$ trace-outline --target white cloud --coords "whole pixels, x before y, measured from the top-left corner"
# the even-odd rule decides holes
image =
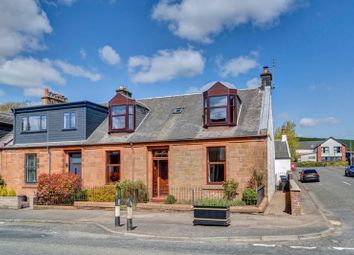
[[[43,48],[42,38],[44,34],[52,32],[52,29],[44,11],[40,9],[40,8],[35,0],[24,0],[20,1],[8,0],[1,0],[0,3],[0,57],[11,57],[23,51],[37,50]]]
[[[261,82],[260,78],[256,77],[253,78],[249,80],[248,80],[246,84],[248,88],[255,88],[260,87]]]
[[[58,3],[64,5],[70,6],[77,0],[57,0]]]
[[[202,73],[204,69],[205,61],[200,52],[189,49],[178,49],[176,50],[159,50],[153,57],[139,56],[134,56],[129,58],[128,67],[132,81],[139,83],[151,83],[161,81],[168,81],[180,77],[191,77]]]
[[[312,127],[322,125],[335,125],[339,123],[339,122],[336,118],[332,117],[328,117],[328,118],[319,119],[313,118],[302,118],[300,121],[300,126],[303,127]]]
[[[242,56],[235,58],[229,60],[224,63],[217,63],[219,67],[219,73],[222,77],[231,76],[237,76],[241,74],[244,74],[253,69],[259,66],[259,65],[254,54],[249,55],[251,56]]]
[[[167,22],[171,31],[179,37],[194,41],[209,43],[212,41],[212,36],[219,34],[224,28],[232,29],[238,26],[249,23],[255,26],[264,26],[272,24],[282,15],[291,10],[294,6],[296,0],[270,0],[266,1],[252,0],[217,0],[183,0],[179,1],[161,0],[154,8],[152,12],[152,18],[156,20]]]
[[[42,60],[38,60],[31,58],[15,58],[15,59],[2,62],[0,65],[0,83],[16,87],[23,89],[25,95],[32,95],[39,92],[45,86],[49,84],[49,83],[64,84],[65,80],[57,70],[53,67],[51,62],[46,59]]]
[[[111,46],[107,45],[98,50],[99,54],[100,57],[103,62],[110,65],[114,65],[118,64],[121,60],[120,56],[119,55]]]
[[[87,55],[85,50],[82,48],[80,50],[80,55],[81,59],[86,59]]]
[[[66,74],[78,77],[81,77],[86,78],[92,81],[96,81],[101,80],[101,76],[100,74],[91,72],[86,70],[79,66],[76,66],[60,60],[53,61],[55,62],[53,63],[58,67]]]
[[[32,58],[17,58],[0,62],[0,84],[21,88],[26,96],[40,96],[43,92],[43,88],[52,85],[50,84],[62,85],[66,83],[66,81],[59,69],[65,74],[78,77],[86,78],[92,81],[97,81],[101,79],[101,75],[87,71],[81,67],[70,64],[60,60],[52,61],[47,59],[39,60]]]

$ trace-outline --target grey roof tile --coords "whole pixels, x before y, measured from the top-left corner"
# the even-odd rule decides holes
[[[137,103],[145,107],[150,110],[133,133],[120,133],[108,134],[108,117],[101,123],[86,141],[36,144],[29,144],[25,147],[39,146],[60,146],[71,145],[98,144],[136,143],[149,142],[189,140],[241,137],[252,136],[258,136],[259,132],[263,94],[265,92],[258,89],[248,89],[244,90],[238,90],[238,94],[242,102],[242,107],[239,116],[238,125],[233,127],[223,127],[203,128],[203,94],[195,94],[145,99],[137,100]],[[183,107],[182,113],[178,114],[173,114],[173,110],[178,107]],[[11,147],[24,147],[22,143],[21,145],[14,145]]]
[[[287,143],[280,140],[275,140],[275,159],[290,159],[291,157],[290,153],[288,149]]]
[[[299,142],[298,147],[298,149],[303,150],[314,150],[316,147],[326,141],[324,141],[324,140],[322,141],[305,141]]]

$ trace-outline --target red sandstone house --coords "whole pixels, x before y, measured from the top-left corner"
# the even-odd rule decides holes
[[[261,76],[262,83],[258,88],[239,90],[218,81],[202,93],[137,100],[122,86],[105,106],[86,101],[78,102],[67,102],[64,97],[47,91],[42,100],[42,105],[22,108],[13,110],[14,116],[14,131],[0,140],[1,158],[1,173],[8,186],[15,188],[17,194],[32,195],[36,188],[38,174],[44,173],[67,172],[82,175],[84,187],[107,185],[123,179],[141,180],[147,185],[150,199],[159,199],[168,195],[176,187],[198,187],[206,191],[221,191],[224,180],[233,179],[238,182],[240,194],[247,186],[252,172],[255,168],[265,173],[266,196],[271,199],[275,188],[273,127],[272,114],[272,76],[266,66]]]

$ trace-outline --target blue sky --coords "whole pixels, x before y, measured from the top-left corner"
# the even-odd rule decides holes
[[[354,28],[354,2],[349,0],[337,1],[321,0],[271,0],[267,1],[205,0],[160,1],[124,0],[2,0],[0,4],[0,72],[0,102],[17,101],[38,101],[44,87],[65,94],[71,101],[88,100],[100,103],[110,99],[119,85],[124,84],[132,91],[135,98],[141,98],[181,94],[199,91],[207,82],[219,80],[230,82],[238,88],[257,86],[263,65],[272,65],[272,59],[276,60],[274,78],[275,88],[273,96],[274,121],[276,128],[287,120],[295,120],[298,134],[304,136],[354,138],[352,106],[354,91]]]

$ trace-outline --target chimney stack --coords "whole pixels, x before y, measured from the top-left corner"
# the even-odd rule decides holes
[[[42,101],[42,105],[56,104],[61,103],[65,103],[67,102],[67,98],[63,95],[51,92],[48,88],[45,88],[44,91],[44,95],[41,99]]]
[[[264,66],[263,69],[263,71],[261,75],[260,74],[261,80],[261,88],[264,89],[265,87],[269,87],[272,88],[272,75],[270,71],[269,70],[268,66]]]
[[[124,95],[130,98],[132,97],[132,93],[129,91],[127,89],[124,85],[122,85],[119,87],[120,88],[116,90],[116,92]]]

